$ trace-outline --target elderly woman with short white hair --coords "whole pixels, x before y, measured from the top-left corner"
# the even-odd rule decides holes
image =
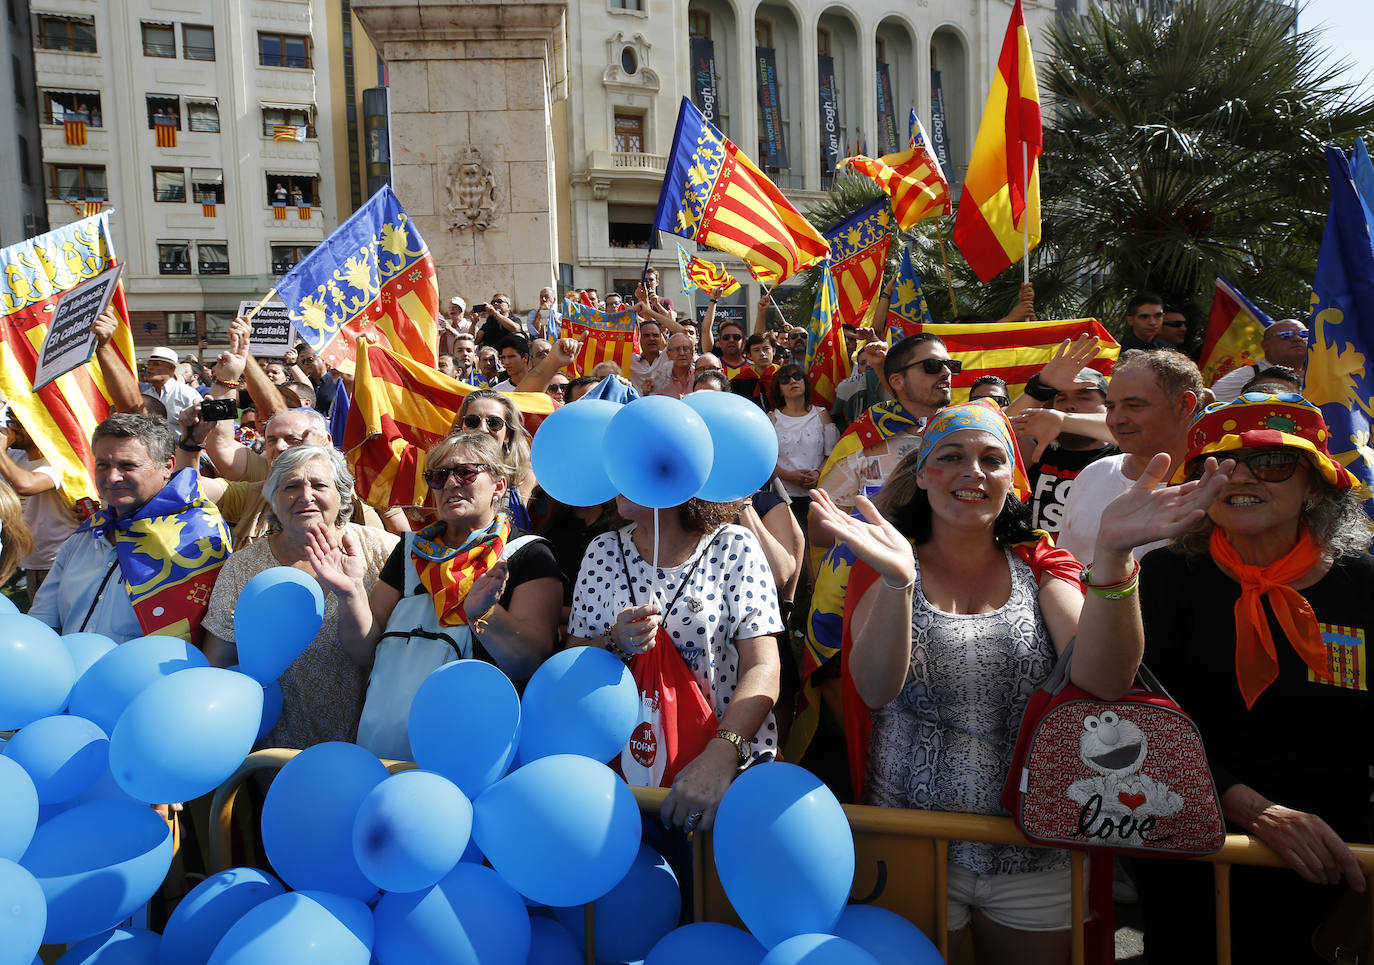
[[[203,624],[206,633],[205,652],[214,666],[229,666],[238,662],[233,623],[233,608],[247,582],[266,569],[285,565],[319,578],[306,555],[308,533],[328,531],[337,540],[348,534],[359,551],[364,586],[372,587],[398,539],[383,530],[349,522],[354,500],[354,482],[343,456],[334,448],[308,445],[286,449],[274,461],[262,492],[270,508],[270,532],[267,538],[250,543],[232,554],[219,574]],[[366,671],[339,645],[338,600],[325,584],[325,613],[321,628],[307,648],[280,677],[284,703],[279,721],[260,743],[264,746],[305,748],[324,741],[355,741],[365,691]]]

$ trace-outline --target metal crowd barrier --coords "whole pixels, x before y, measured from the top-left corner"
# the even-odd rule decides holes
[[[971,841],[1001,844],[1030,845],[1010,818],[944,812],[916,811],[844,804],[855,842],[856,864],[851,900],[880,906],[906,917],[930,936],[948,962],[949,938],[946,903],[948,842]],[[1230,868],[1235,865],[1285,867],[1283,859],[1256,838],[1232,833],[1218,853],[1196,860],[1211,863],[1214,869],[1218,965],[1231,965],[1230,905]],[[215,791],[211,808],[211,872],[232,867],[233,806],[240,787],[254,773],[278,770],[299,751],[286,749],[269,749],[255,752]],[[698,920],[720,922],[743,927],[717,878],[709,831],[692,835],[693,905]],[[1084,898],[1085,855],[1071,851],[1071,965],[1084,965],[1084,922],[1087,910]],[[656,814],[666,794],[666,789],[633,788],[641,812]],[[1369,876],[1374,879],[1374,845],[1351,843],[1350,848]],[[593,942],[593,905],[586,907],[586,965],[595,964]],[[412,762],[387,761],[391,774],[415,767]],[[1367,894],[1374,913],[1374,890],[1371,886]]]

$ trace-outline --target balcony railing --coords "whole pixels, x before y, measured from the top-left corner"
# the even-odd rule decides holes
[[[666,169],[666,156],[639,152],[615,152],[611,154],[613,166],[618,169],[641,169],[662,172]]]

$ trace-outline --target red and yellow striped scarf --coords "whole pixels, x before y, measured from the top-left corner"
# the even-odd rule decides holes
[[[469,621],[464,609],[465,600],[475,582],[501,559],[511,531],[510,519],[504,514],[499,514],[490,525],[472,533],[462,545],[456,549],[443,544],[439,539],[446,526],[441,520],[416,534],[411,553],[420,580],[433,599],[438,623],[443,626],[466,625]]]

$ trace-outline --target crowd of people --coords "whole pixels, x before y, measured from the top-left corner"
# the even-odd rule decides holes
[[[213,580],[213,592],[182,620],[215,666],[236,664],[233,603],[249,579],[271,566],[295,567],[319,581],[327,603],[320,633],[282,677],[283,711],[263,747],[352,740],[386,758],[408,759],[408,703],[429,671],[459,657],[493,662],[520,687],[548,656],[567,646],[600,646],[628,662],[661,646],[691,673],[714,732],[673,773],[662,822],[686,832],[709,828],[722,796],[740,770],[784,755],[823,776],[843,801],[996,815],[1026,703],[1072,641],[1072,682],[1105,700],[1129,690],[1143,658],[1200,727],[1227,822],[1272,846],[1289,868],[1232,871],[1235,960],[1306,960],[1313,928],[1364,878],[1344,841],[1367,840],[1374,742],[1364,640],[1374,628],[1369,526],[1354,478],[1329,452],[1321,413],[1302,398],[1307,328],[1291,318],[1266,330],[1262,359],[1207,386],[1186,348],[1187,320],[1148,292],[1130,299],[1121,354],[1109,378],[1096,368],[1097,339],[1066,341],[1020,393],[990,372],[952,405],[961,363],[933,333],[889,341],[874,328],[844,326],[853,373],[819,406],[806,367],[806,330],[772,322],[765,297],[752,324],[717,316],[714,291],[701,324],[680,316],[651,271],[633,294],[580,293],[588,307],[635,312],[640,350],[629,365],[571,372],[579,345],[564,336],[558,293],[546,287],[523,312],[503,292],[473,306],[454,296],[439,331],[438,370],[468,387],[449,434],[424,454],[429,508],[364,506],[329,431],[329,410],[347,379],[303,344],[279,358],[256,359],[243,318],[212,367],[155,348],[137,385],[124,385],[105,363],[116,410],[92,435],[98,506],[81,519],[25,426],[8,417],[9,452],[0,456],[0,579],[24,572],[33,615],[61,632],[97,631],[119,642],[166,628],[134,564],[166,558],[169,570]],[[693,500],[656,513],[620,497],[597,506],[564,506],[539,488],[529,453],[540,419],[521,412],[512,393],[546,392],[558,407],[590,394],[615,400],[732,391],[765,409],[778,437],[776,473],[753,497],[730,505]],[[1062,962],[1068,954],[1070,880],[1065,852],[964,842],[950,847],[949,920],[956,942],[970,934],[981,962]],[[1212,960],[1211,870],[1178,862],[1136,862],[1152,961]],[[803,740],[792,728],[808,692],[820,722]],[[1008,321],[1033,316],[1033,293],[1025,291]],[[97,330],[107,344],[114,316],[103,316]]]

